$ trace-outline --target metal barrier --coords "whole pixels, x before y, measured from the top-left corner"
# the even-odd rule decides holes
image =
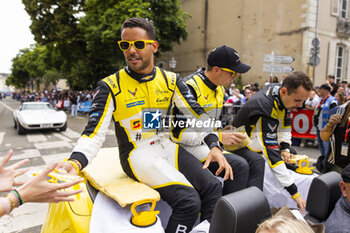
[[[221,120],[223,128],[224,127],[228,125],[231,125],[236,114],[237,114],[241,107],[241,105],[234,104],[230,103],[225,103],[222,109]]]

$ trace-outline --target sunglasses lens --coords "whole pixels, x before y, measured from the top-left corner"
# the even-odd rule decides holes
[[[128,50],[130,45],[130,44],[131,43],[124,41],[120,43],[120,48],[123,50]]]
[[[145,47],[145,42],[143,41],[135,41],[134,44],[135,48],[138,49],[144,49]]]

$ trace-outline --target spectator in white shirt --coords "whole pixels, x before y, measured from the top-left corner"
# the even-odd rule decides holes
[[[318,102],[319,104],[320,99],[318,95],[316,94],[315,90],[312,90],[310,94],[310,96],[305,102],[305,108],[310,110],[314,110],[317,106]]]
[[[237,88],[235,88],[231,90],[232,92],[232,96],[230,96],[227,102],[235,104],[240,104],[241,99],[245,96],[244,95],[240,93],[239,89]]]

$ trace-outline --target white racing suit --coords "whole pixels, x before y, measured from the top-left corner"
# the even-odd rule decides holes
[[[187,87],[175,73],[164,71],[156,67],[149,75],[139,75],[127,67],[97,83],[98,84],[91,108],[89,121],[70,157],[79,161],[84,168],[97,153],[103,142],[111,119],[115,121],[115,128],[119,149],[119,154],[122,167],[125,173],[136,180],[144,183],[157,190],[163,199],[172,207],[173,211],[165,231],[170,232],[190,232],[200,211],[202,220],[210,220],[216,201],[221,195],[221,183],[207,170],[203,170],[201,163],[181,147],[162,136],[161,129],[162,118],[172,103],[187,110],[186,114],[192,114],[198,119],[204,119],[208,118],[204,111],[194,100]],[[218,134],[203,132],[195,135],[209,145],[218,140]]]

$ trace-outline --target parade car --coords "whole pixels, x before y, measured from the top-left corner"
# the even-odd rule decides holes
[[[82,177],[85,181],[66,190],[67,191],[82,189],[81,193],[74,196],[75,202],[50,203],[41,233],[92,233],[96,232],[113,233],[163,233],[172,211],[170,206],[164,201],[160,199],[160,194],[155,190],[140,182],[136,181],[125,174],[120,163],[119,156],[114,156],[120,152],[118,146],[108,148],[101,148],[89,164],[77,176],[68,174],[63,171],[56,170],[47,176],[47,181],[55,183],[69,182]],[[189,233],[254,233],[260,223],[271,217],[271,203],[263,192],[255,187],[250,187],[221,197],[217,202],[210,223],[206,221],[196,223],[194,229]],[[316,177],[312,180],[307,197],[307,202],[305,219],[309,220],[309,225],[319,224],[327,219],[341,195],[339,183],[342,177],[336,172],[330,172]],[[315,225],[314,229],[321,229],[321,225]],[[100,205],[95,205],[98,201]],[[280,203],[281,207],[285,203]],[[177,232],[186,232],[182,230]]]
[[[65,112],[57,110],[49,103],[43,102],[25,102],[17,109],[13,112],[14,128],[17,129],[18,134],[24,134],[26,130],[45,129],[58,129],[61,131],[65,131],[67,127],[67,116]]]

